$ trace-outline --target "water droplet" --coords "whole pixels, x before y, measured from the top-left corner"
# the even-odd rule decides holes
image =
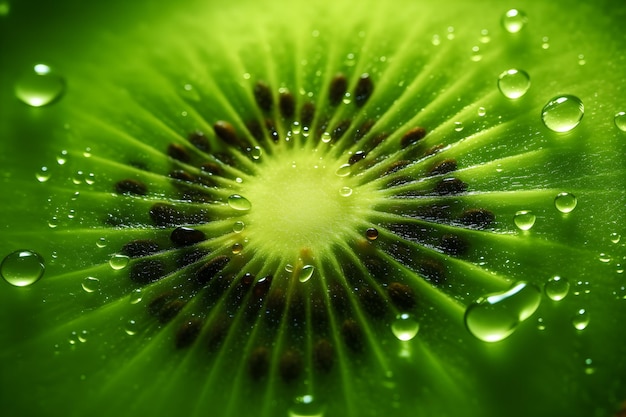
[[[251,209],[251,204],[249,200],[242,196],[240,195],[234,194],[228,197],[228,205],[235,210],[242,211],[247,211]]]
[[[486,44],[490,42],[491,40],[491,38],[487,29],[482,29],[480,33],[480,42]]]
[[[479,46],[473,46],[471,50],[471,54],[470,59],[475,62],[481,61],[482,59],[482,54]]]
[[[457,133],[458,132],[462,131],[464,127],[462,122],[456,121],[458,122],[454,122],[454,129]]]
[[[236,221],[233,225],[233,232],[238,233],[240,233],[244,230],[245,226],[244,222],[240,221]]]
[[[285,267],[285,271],[290,273],[293,272],[294,268],[293,265],[289,264],[286,264]]]
[[[85,278],[84,278],[82,282],[82,287],[85,292],[92,293],[98,290],[100,285],[100,281],[99,279],[94,277],[89,276]]]
[[[368,228],[366,231],[366,238],[371,241],[373,241],[377,239],[379,234],[378,230],[375,228]]]
[[[522,210],[515,213],[514,222],[517,227],[521,230],[525,231],[531,229],[534,225],[536,220],[536,216],[530,211],[526,210]]]
[[[240,243],[237,243],[233,244],[231,249],[233,254],[240,254],[243,249],[243,245]]]
[[[58,165],[64,165],[67,161],[67,157],[68,153],[67,150],[62,150],[58,156],[56,158]]]
[[[570,286],[569,281],[565,278],[558,276],[554,276],[548,280],[544,287],[546,295],[551,299],[555,301],[559,301],[566,297],[569,291]]]
[[[77,342],[77,333],[76,331],[72,331],[70,334],[70,336],[68,338],[68,343],[71,345],[75,345]]]
[[[541,44],[542,49],[546,50],[549,49],[550,45],[549,42],[549,38],[546,36],[545,35],[542,39],[542,46]]]
[[[517,9],[509,9],[504,15],[502,19],[502,24],[505,30],[510,33],[517,33],[523,29],[526,24],[528,20],[526,15],[524,12]]]
[[[545,320],[541,317],[540,316],[537,320],[537,329],[540,330],[545,330],[546,328],[544,321]]]
[[[453,40],[455,37],[454,31],[454,27],[451,26],[447,28],[447,32],[446,38],[449,40]]]
[[[50,67],[44,64],[37,64],[28,72],[21,77],[17,82],[15,86],[15,93],[18,98],[25,103],[31,106],[36,107],[44,106],[53,102],[62,96],[65,90],[65,80]]]
[[[76,185],[78,185],[82,183],[84,174],[83,171],[77,171],[74,175],[72,179],[72,182]]]
[[[589,313],[584,309],[579,309],[574,316],[572,320],[572,323],[577,330],[583,330],[588,326],[590,319]]]
[[[87,340],[88,332],[87,330],[83,330],[79,333],[77,333],[77,340],[82,343],[85,343]]]
[[[621,239],[621,235],[615,232],[614,232],[610,234],[610,238],[611,242],[615,243],[619,243]]]
[[[56,228],[58,225],[58,220],[57,216],[52,216],[50,220],[48,222],[48,226],[51,228]]]
[[[128,265],[130,258],[127,256],[119,254],[114,254],[109,260],[109,264],[111,268],[115,270],[119,270],[123,269]]]
[[[88,185],[93,185],[95,182],[95,174],[93,173],[88,173],[85,179],[85,183]]]
[[[298,277],[299,281],[303,283],[308,281],[313,275],[316,268],[312,265],[306,265],[304,266],[303,266],[298,275]]]
[[[441,39],[439,35],[438,34],[434,34],[436,35],[433,35],[431,41],[434,46],[439,46],[441,43]]]
[[[261,155],[262,155],[262,151],[261,147],[257,146],[253,147],[250,152],[253,159],[257,160],[260,159]]]
[[[74,209],[70,209],[68,212],[67,216],[69,219],[73,219],[75,216],[75,211]]]
[[[143,297],[143,293],[141,288],[136,288],[131,291],[130,296],[130,304],[134,305],[139,303],[141,302]]]
[[[340,192],[340,195],[344,197],[348,197],[351,195],[352,195],[353,190],[349,187],[345,186],[347,187],[342,187],[339,192]]]
[[[496,342],[502,340],[512,334],[518,326],[535,312],[541,302],[541,291],[533,285],[525,282],[518,282],[505,292],[489,294],[479,298],[468,307],[465,313],[465,324],[469,331],[478,339],[488,342]]]
[[[136,334],[138,330],[136,321],[131,319],[127,321],[124,327],[124,332],[130,336],[132,336]]]
[[[622,111],[617,113],[614,117],[614,122],[617,128],[622,131],[626,133],[626,112]]]
[[[481,107],[478,108],[477,112],[478,116],[483,117],[486,115],[486,108],[481,106]]]
[[[45,182],[49,180],[51,176],[51,174],[49,170],[46,166],[43,166],[37,174],[36,172],[36,179],[40,182]]]
[[[528,90],[530,86],[530,76],[525,71],[516,69],[510,69],[500,74],[498,81],[498,88],[504,96],[510,99],[516,99],[522,97]]]
[[[598,258],[600,262],[605,263],[610,263],[611,260],[611,256],[605,253],[600,253]]]
[[[575,289],[573,293],[576,297],[582,294],[588,294],[591,292],[590,285],[589,281],[577,281],[575,285]]]
[[[296,122],[293,122],[291,130],[293,134],[298,135],[300,134],[301,130],[301,126],[299,122],[295,121]]]
[[[587,358],[584,362],[584,370],[585,374],[590,375],[594,374],[596,369],[595,368],[593,364],[593,360],[591,358]]]
[[[107,245],[107,241],[105,237],[100,237],[96,242],[96,246],[99,248],[105,248]]]
[[[338,176],[343,177],[348,176],[351,172],[351,165],[349,164],[343,164],[337,169],[336,174]]]
[[[328,132],[323,132],[321,136],[321,141],[324,143],[328,143],[330,142],[332,138],[330,133]]]
[[[554,202],[555,206],[560,212],[564,213],[568,213],[574,210],[577,204],[577,199],[572,193],[563,192],[558,194],[555,198]]]
[[[584,66],[586,64],[586,60],[584,54],[579,54],[578,57],[578,64],[582,66]]]
[[[565,95],[552,98],[543,108],[541,118],[546,127],[555,132],[561,133],[568,132],[575,128],[583,118],[584,112],[584,106],[582,102],[578,97],[571,95]]]
[[[392,332],[399,340],[403,341],[407,341],[413,339],[417,334],[419,330],[419,324],[411,315],[406,313],[402,313],[397,316],[391,326]]]
[[[324,407],[316,401],[312,395],[305,395],[296,397],[289,411],[289,417],[324,417]]]
[[[38,253],[28,250],[17,250],[6,256],[0,265],[0,274],[9,284],[20,287],[28,286],[39,280],[45,272],[45,266],[43,258]]]

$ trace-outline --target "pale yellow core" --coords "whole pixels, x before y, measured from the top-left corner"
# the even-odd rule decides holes
[[[279,155],[268,156],[259,167],[258,174],[242,185],[241,192],[251,203],[251,209],[245,217],[246,228],[249,245],[270,258],[281,257],[296,260],[303,250],[314,256],[319,256],[334,244],[353,237],[363,219],[363,213],[368,208],[367,197],[360,188],[352,187],[353,179],[348,176],[342,177],[336,174],[339,165],[333,157],[329,162],[322,158],[313,149],[287,151]],[[352,192],[348,195],[346,187],[350,188]]]

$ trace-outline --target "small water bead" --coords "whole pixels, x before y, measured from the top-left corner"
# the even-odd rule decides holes
[[[49,180],[51,176],[51,174],[49,170],[46,166],[43,166],[37,174],[36,172],[36,179],[40,182],[45,182]]]
[[[617,128],[623,132],[626,132],[626,112],[622,111],[617,113],[614,117],[614,122]]]
[[[48,222],[48,226],[51,228],[56,228],[58,225],[58,217],[56,216],[52,216],[50,220]]]
[[[517,9],[509,9],[504,15],[502,19],[502,24],[505,30],[510,33],[518,33],[524,28],[527,23],[528,19],[525,13]]]
[[[609,239],[610,237],[611,242],[616,244],[620,242],[621,238],[621,235],[615,232],[613,232],[612,234],[611,232]]]
[[[541,291],[533,285],[523,282],[518,282],[505,292],[488,294],[478,299],[468,306],[465,313],[465,323],[468,330],[479,339],[486,342],[496,342],[504,339],[514,332],[517,327],[537,310],[541,301]]]
[[[569,213],[574,210],[577,204],[577,199],[572,193],[563,192],[558,194],[555,198],[554,203],[556,208],[562,213]]]
[[[482,29],[480,33],[480,42],[485,44],[490,42],[491,40],[491,38],[487,29]]]
[[[447,28],[447,33],[446,38],[449,40],[453,40],[455,37],[454,31],[455,31],[454,27],[451,26]]]
[[[249,200],[242,196],[237,194],[234,194],[228,197],[228,205],[235,210],[242,211],[246,211],[250,210],[252,205],[251,204]]]
[[[546,294],[550,299],[555,301],[559,301],[566,297],[569,291],[570,287],[569,281],[565,278],[558,276],[554,276],[549,279],[544,288]]]
[[[610,263],[611,261],[611,256],[605,253],[600,253],[598,258],[600,262],[605,263]]]
[[[294,268],[293,265],[289,264],[286,264],[285,267],[285,271],[290,273],[293,272]]]
[[[541,317],[540,316],[537,320],[537,329],[542,331],[546,329],[545,323],[543,318]]]
[[[257,146],[256,146],[250,150],[251,155],[254,160],[259,160],[262,154],[262,150],[261,147]]]
[[[36,252],[28,250],[18,250],[11,253],[5,257],[0,265],[0,274],[9,284],[20,287],[29,286],[36,282],[43,276],[45,269],[45,264],[43,258]]]
[[[541,44],[542,49],[546,50],[549,49],[550,45],[549,42],[549,38],[546,36],[545,35],[542,39],[542,46]]]
[[[233,232],[237,233],[241,233],[244,229],[245,227],[245,223],[241,221],[236,221],[233,225]]]
[[[292,125],[291,132],[295,135],[299,135],[301,131],[301,126],[299,122],[295,121]]]
[[[84,180],[87,185],[93,185],[95,182],[95,174],[93,173],[88,173],[85,179]]]
[[[366,231],[366,237],[369,241],[373,241],[377,239],[379,235],[379,233],[377,229],[375,228],[368,228]]]
[[[89,276],[85,278],[84,278],[81,285],[84,291],[88,293],[92,293],[98,290],[100,286],[100,281],[99,279],[94,277]]]
[[[483,117],[486,115],[486,108],[481,106],[481,107],[478,108],[477,112],[478,116]]]
[[[346,197],[348,197],[352,195],[353,190],[349,187],[342,187],[339,192],[341,196]]]
[[[518,229],[525,231],[530,230],[534,225],[536,220],[536,216],[530,211],[526,210],[522,210],[515,213],[514,222]]]
[[[114,254],[109,260],[109,264],[111,268],[115,270],[119,270],[123,269],[128,265],[130,258],[127,256],[119,254]]]
[[[124,327],[124,330],[127,335],[132,336],[136,334],[138,330],[136,321],[131,319],[127,321]]]
[[[456,132],[460,132],[462,131],[464,127],[462,122],[456,121],[458,122],[454,122],[454,129]]]
[[[523,96],[527,92],[530,87],[530,76],[525,71],[516,69],[510,69],[500,74],[498,81],[498,87],[501,93],[506,97],[510,99],[517,99]]]
[[[105,237],[100,237],[96,242],[96,246],[99,248],[105,248],[107,245],[107,241]]]
[[[587,358],[584,362],[584,370],[585,374],[590,375],[594,374],[596,370],[593,364],[593,360],[591,358]]]
[[[471,54],[470,59],[475,62],[481,61],[482,59],[482,54],[479,46],[473,46],[471,49]]]
[[[34,107],[39,107],[47,105],[53,102],[61,97],[65,90],[65,80],[50,67],[45,64],[37,64],[28,72],[21,77],[17,82],[14,90],[17,97],[23,102]]]
[[[332,137],[330,133],[328,132],[323,132],[321,136],[321,141],[324,143],[328,143],[331,141]]]
[[[69,210],[67,215],[68,219],[72,219],[74,218],[76,213],[74,209],[71,209]]]
[[[419,330],[419,324],[411,315],[406,313],[397,315],[391,326],[392,331],[396,338],[402,341],[408,341],[414,338],[417,334]]]
[[[551,100],[543,107],[541,116],[544,124],[547,128],[555,132],[562,133],[568,132],[575,128],[582,120],[584,113],[584,106],[582,102],[578,97],[571,95],[565,95],[556,97]]]
[[[584,55],[583,54],[579,54],[578,57],[578,64],[582,66],[584,66],[586,64],[586,60]]]
[[[143,292],[141,288],[136,288],[131,291],[129,299],[129,302],[132,306],[141,302],[143,298]]]
[[[240,243],[236,243],[234,244],[233,244],[231,249],[233,254],[237,254],[241,253],[243,249],[243,245]]]
[[[577,281],[575,287],[575,289],[573,293],[576,297],[582,294],[589,294],[591,293],[590,282],[588,281]]]
[[[349,164],[342,164],[336,171],[336,175],[342,177],[344,177],[350,175],[351,171],[351,165]]]
[[[316,268],[312,265],[306,265],[304,266],[303,266],[298,275],[298,277],[299,281],[303,283],[308,281],[313,275]]]
[[[83,330],[79,333],[77,333],[77,340],[81,343],[85,343],[87,340],[88,332],[87,330]]]
[[[590,317],[588,312],[584,309],[579,309],[574,316],[572,320],[572,323],[577,330],[585,330],[588,325],[590,321]]]
[[[77,171],[74,175],[72,179],[72,182],[76,185],[82,184],[84,175],[83,171]]]
[[[304,395],[302,396],[296,397],[289,411],[288,417],[324,417],[324,407],[320,404],[315,399],[312,395]]]
[[[441,43],[441,39],[439,35],[438,34],[434,34],[436,35],[433,35],[431,41],[434,46],[439,46]]]
[[[63,165],[67,162],[67,158],[68,154],[67,150],[62,150],[58,156],[56,158],[58,165]]]

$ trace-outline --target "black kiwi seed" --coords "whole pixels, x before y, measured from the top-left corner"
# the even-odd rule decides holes
[[[448,195],[464,193],[467,189],[467,184],[459,179],[455,178],[445,178],[438,182],[435,186],[433,192],[437,195]]]
[[[484,209],[469,209],[462,213],[459,219],[461,223],[472,228],[479,229],[483,229],[487,228],[492,225],[495,219],[494,215],[491,211]]]
[[[132,179],[123,179],[125,180],[118,181],[115,185],[115,189],[118,194],[129,194],[140,195],[142,196],[148,194],[148,188],[146,184],[138,180]]]
[[[167,150],[167,154],[172,158],[181,162],[186,163],[190,161],[191,157],[188,151],[183,146],[178,144],[173,143],[168,145]]]
[[[253,92],[255,100],[260,109],[266,112],[270,112],[273,107],[273,97],[272,92],[268,84],[262,81],[259,81],[255,84]]]
[[[224,121],[218,121],[214,123],[213,128],[217,136],[221,139],[228,145],[236,147],[240,146],[240,142],[235,129],[231,123]]]
[[[360,326],[355,319],[346,319],[341,326],[341,332],[344,341],[347,347],[351,350],[356,353],[361,353],[364,349],[364,335],[362,330]]]
[[[313,350],[313,362],[315,369],[324,372],[328,372],[332,369],[335,359],[335,354],[334,349],[331,343],[326,339],[319,339],[315,344]]]
[[[282,378],[285,382],[291,382],[299,378],[303,371],[304,367],[303,359],[301,353],[293,349],[289,349],[282,353],[279,362],[279,371]]]
[[[328,94],[330,105],[336,106],[341,103],[347,91],[348,85],[348,81],[345,75],[341,74],[336,74],[333,78],[330,83]]]
[[[129,276],[130,280],[138,284],[144,285],[159,280],[164,276],[166,271],[164,261],[157,259],[143,259],[133,263],[130,267]]]
[[[361,107],[367,102],[374,90],[374,85],[372,80],[369,74],[364,74],[360,76],[360,77],[355,88],[354,93],[354,102],[357,107]]]
[[[287,91],[282,91],[279,96],[279,106],[281,114],[285,119],[290,119],[294,117],[296,104],[293,94]]]
[[[457,164],[456,160],[452,159],[448,159],[441,161],[435,165],[428,171],[428,175],[434,176],[435,175],[440,175],[449,173],[455,171],[457,168]]]
[[[197,318],[192,318],[185,321],[176,333],[175,342],[176,347],[180,349],[185,348],[191,345],[198,337],[202,329],[203,325],[203,321]]]
[[[302,106],[300,118],[301,122],[304,127],[310,127],[315,117],[316,110],[314,102],[307,102]]]
[[[142,257],[147,256],[156,252],[159,250],[159,246],[157,242],[147,239],[142,240],[135,240],[127,243],[121,248],[120,253],[127,256],[131,258]]]
[[[227,265],[230,260],[228,256],[224,255],[220,255],[213,258],[202,265],[195,273],[195,281],[200,284],[207,284],[211,280]]]
[[[206,239],[205,233],[200,230],[195,229],[181,226],[173,230],[170,236],[171,241],[177,246],[187,246],[195,244],[200,242]]]
[[[270,354],[269,350],[265,347],[256,347],[251,353],[248,360],[248,368],[250,375],[253,379],[257,380],[261,379],[267,375],[269,370],[270,364]]]
[[[414,308],[416,304],[415,295],[411,287],[405,284],[398,282],[391,282],[387,288],[388,293],[391,301],[395,306],[402,310],[408,311]]]
[[[351,155],[348,161],[349,164],[352,165],[362,160],[366,157],[367,154],[364,151],[360,150],[361,151],[356,151],[355,153]]]
[[[416,143],[422,139],[426,136],[426,129],[422,127],[414,127],[408,131],[402,136],[401,141],[401,148],[405,148]]]
[[[188,139],[191,144],[199,150],[208,153],[210,150],[210,145],[208,140],[204,133],[200,131],[196,131],[188,134]]]

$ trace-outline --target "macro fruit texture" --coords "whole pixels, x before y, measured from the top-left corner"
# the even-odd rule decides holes
[[[2,49],[0,144],[2,211],[0,310],[0,405],[12,415],[373,416],[463,415],[498,416],[613,416],[625,411],[626,357],[622,331],[626,313],[624,191],[626,39],[622,28],[626,7],[616,2],[571,5],[566,2],[393,2],[296,2],[217,4],[198,1],[158,7],[146,1],[83,6],[79,3],[0,2]]]

